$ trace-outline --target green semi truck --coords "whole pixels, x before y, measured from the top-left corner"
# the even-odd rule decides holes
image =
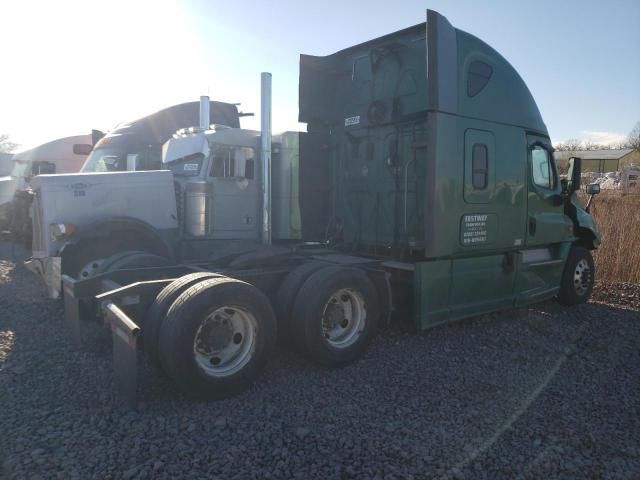
[[[600,235],[594,221],[575,195],[580,183],[580,159],[571,159],[569,176],[560,178],[553,160],[551,142],[533,97],[515,69],[488,44],[454,27],[440,14],[428,10],[426,22],[322,57],[300,56],[299,120],[307,124],[307,132],[295,136],[271,137],[270,88],[263,89],[262,131],[198,128],[180,132],[164,146],[165,171],[68,176],[69,189],[58,183],[58,194],[91,204],[90,196],[111,182],[121,186],[119,196],[153,178],[154,188],[135,200],[120,202],[119,223],[105,217],[102,227],[80,228],[60,211],[51,223],[34,226],[42,254],[51,235],[60,243],[51,258],[34,258],[29,262],[34,271],[50,260],[63,280],[66,318],[79,340],[98,317],[112,327],[115,370],[125,397],[136,403],[136,349],[141,345],[179,387],[188,393],[213,399],[234,394],[252,383],[271,354],[277,336],[322,365],[337,367],[361,358],[377,330],[399,309],[411,311],[416,329],[422,331],[441,323],[554,298],[569,305],[588,301],[596,274],[590,251],[600,246]],[[147,210],[144,203],[169,206],[148,219],[129,218],[135,230],[127,231],[126,213]],[[47,176],[40,176],[35,195],[47,196]],[[297,152],[282,155],[284,142]],[[263,75],[263,86],[270,87],[270,75]]]

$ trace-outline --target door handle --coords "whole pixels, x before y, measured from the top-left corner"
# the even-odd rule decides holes
[[[530,216],[529,219],[529,233],[531,236],[535,236],[536,230],[536,220],[535,218]]]

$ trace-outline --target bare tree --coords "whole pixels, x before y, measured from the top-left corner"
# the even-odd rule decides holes
[[[15,150],[19,145],[9,140],[9,136],[6,134],[0,134],[0,153],[9,153]]]
[[[611,148],[613,149],[620,150],[631,148],[628,141],[626,139],[622,141],[621,141],[611,144]]]
[[[636,123],[636,124],[628,136],[627,139],[628,148],[633,148],[640,151],[640,121]]]
[[[560,151],[576,151],[583,150],[583,146],[582,142],[578,139],[569,139],[565,141],[558,143],[554,146],[555,150]]]
[[[626,149],[627,148],[640,148],[640,123],[640,121],[626,140],[609,144],[601,144],[589,139],[583,141],[578,139],[569,139],[563,142],[559,142],[553,146],[556,151],[567,151],[569,152],[584,151]],[[631,139],[634,134],[635,142],[639,147],[633,147]]]

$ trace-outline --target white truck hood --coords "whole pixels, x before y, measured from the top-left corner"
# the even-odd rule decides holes
[[[33,256],[39,258],[56,256],[64,241],[50,236],[49,225],[58,223],[74,224],[79,232],[91,224],[114,217],[130,217],[144,221],[159,231],[178,228],[173,176],[172,171],[158,171],[86,173],[57,175],[41,175],[33,178],[31,185],[36,194],[33,216],[34,237]]]

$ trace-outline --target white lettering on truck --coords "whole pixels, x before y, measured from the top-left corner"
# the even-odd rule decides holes
[[[348,126],[355,125],[360,123],[360,115],[356,116],[345,118],[345,127]]]

